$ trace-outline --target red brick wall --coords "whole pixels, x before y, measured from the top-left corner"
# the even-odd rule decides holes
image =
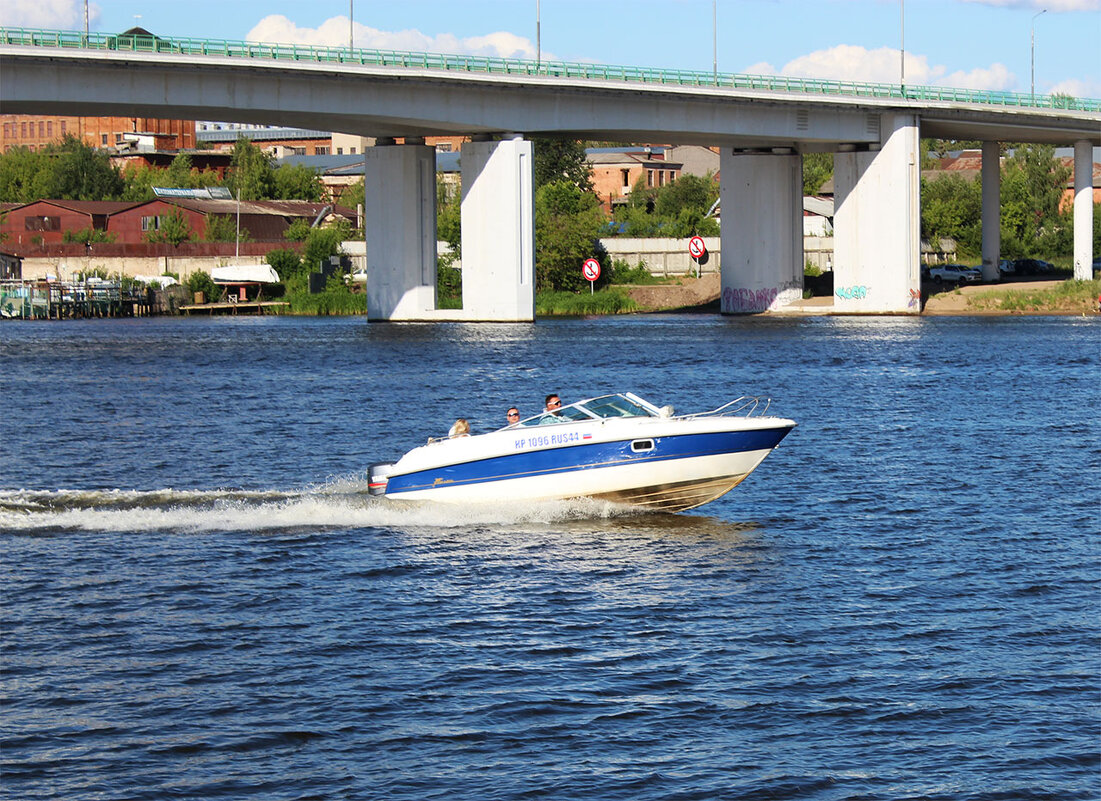
[[[91,215],[75,212],[46,203],[38,202],[9,211],[0,222],[0,228],[6,235],[4,245],[9,249],[15,245],[29,245],[35,242],[50,243],[62,243],[65,230],[77,231],[93,227]],[[38,223],[32,219],[47,217],[57,225],[53,230],[38,230]],[[32,220],[30,230],[28,226],[28,220]]]

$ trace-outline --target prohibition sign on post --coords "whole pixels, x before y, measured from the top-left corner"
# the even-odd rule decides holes
[[[692,258],[699,260],[706,252],[706,247],[703,238],[699,236],[692,236],[689,242],[689,252]]]
[[[601,267],[598,261],[592,257],[583,261],[582,270],[584,278],[590,281],[590,293],[594,293],[594,282],[600,277],[601,271]]]

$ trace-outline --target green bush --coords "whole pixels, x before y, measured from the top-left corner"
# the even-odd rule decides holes
[[[193,273],[188,277],[187,286],[192,295],[192,300],[194,300],[195,293],[202,292],[206,301],[210,302],[218,300],[221,296],[222,288],[213,281],[209,273],[200,270]]]
[[[288,282],[302,272],[302,258],[296,251],[288,249],[278,249],[270,251],[264,259],[276,272],[284,283]]]
[[[113,242],[118,238],[115,233],[99,229],[89,228],[85,228],[77,231],[69,230],[64,231],[63,236],[63,242],[70,243],[81,243],[85,244],[98,243],[108,243]]]
[[[658,276],[654,276],[641,260],[632,269],[625,260],[615,260],[612,265],[610,282],[616,284],[647,285],[663,283],[666,279]]]
[[[624,290],[614,287],[592,293],[586,292],[575,293],[564,291],[536,293],[536,314],[540,316],[578,316],[629,313],[637,310],[637,307]]]
[[[288,283],[284,299],[290,303],[289,313],[293,315],[310,316],[335,315],[353,315],[366,313],[366,293],[354,293],[343,283],[342,279],[334,275],[329,278],[324,291],[317,294],[311,294],[308,289],[308,282],[304,276]]]
[[[439,255],[437,262],[437,309],[462,309],[462,272],[453,266],[456,259],[454,253]]]

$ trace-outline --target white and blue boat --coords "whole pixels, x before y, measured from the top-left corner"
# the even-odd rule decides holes
[[[670,512],[683,511],[710,502],[730,491],[749,475],[797,424],[791,420],[768,415],[769,400],[755,397],[741,397],[709,412],[677,416],[671,406],[659,407],[629,392],[586,399],[490,433],[434,440],[410,451],[395,463],[376,463],[369,467],[369,492],[392,499],[458,503],[485,503],[594,498]]]

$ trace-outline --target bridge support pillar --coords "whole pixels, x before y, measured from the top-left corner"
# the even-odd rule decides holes
[[[367,302],[369,320],[420,320],[430,316],[436,305],[436,181],[434,148],[421,144],[380,144],[365,150],[365,209],[368,271]]]
[[[737,153],[725,148],[720,155],[720,193],[723,212],[721,278],[722,288],[720,309],[723,314],[756,313],[778,309],[802,298],[803,281],[802,190],[801,156],[794,154]]]
[[[463,319],[505,322],[532,322],[535,318],[534,266],[535,262],[533,144],[517,136],[499,141],[477,141],[464,143],[461,150],[462,188],[461,220],[462,224]]]
[[[906,114],[885,114],[880,117],[881,147],[875,152],[842,152],[835,155],[834,279],[835,287],[834,310],[852,313],[920,313],[920,180],[917,118]]]
[[[1000,245],[1000,154],[999,143],[995,141],[982,142],[981,194],[982,270],[984,282],[999,281]]]
[[[1078,280],[1092,280],[1093,240],[1093,186],[1092,177],[1093,163],[1091,142],[1087,140],[1075,141],[1074,170],[1073,241],[1074,265],[1074,277]]]

